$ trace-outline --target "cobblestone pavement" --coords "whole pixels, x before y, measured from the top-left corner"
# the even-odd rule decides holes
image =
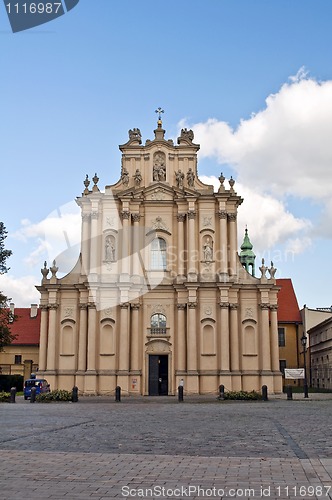
[[[1,454],[0,499],[52,499],[173,498],[194,499],[213,498],[332,499],[332,400],[273,399],[268,402],[220,402],[213,398],[193,398],[182,403],[171,398],[123,398],[122,403],[115,403],[112,398],[81,398],[78,403],[31,404],[19,398],[16,405],[4,404],[0,405],[0,446]]]

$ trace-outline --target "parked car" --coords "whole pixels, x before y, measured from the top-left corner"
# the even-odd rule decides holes
[[[50,386],[47,381],[46,379],[30,378],[24,382],[24,386],[23,391],[25,400],[29,399],[31,396],[31,391],[32,387],[36,387],[36,395],[43,393],[47,393],[50,392]]]

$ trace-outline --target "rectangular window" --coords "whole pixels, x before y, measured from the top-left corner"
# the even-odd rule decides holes
[[[15,359],[14,364],[22,364],[22,355],[15,355]]]
[[[284,347],[285,345],[285,328],[281,327],[282,328],[278,328],[278,343],[279,347]]]
[[[279,360],[279,367],[280,371],[284,376],[285,367],[286,369],[287,365],[286,360]]]

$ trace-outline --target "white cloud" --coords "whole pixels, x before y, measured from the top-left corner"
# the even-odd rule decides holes
[[[245,227],[247,224],[251,241],[253,243],[255,252],[263,253],[269,250],[276,250],[276,247],[286,244],[287,250],[293,253],[299,253],[310,245],[310,238],[307,233],[311,229],[311,225],[310,221],[296,217],[288,211],[284,203],[274,197],[270,194],[259,193],[251,188],[240,183],[236,182],[234,188],[239,196],[245,199],[238,209],[238,229],[239,245],[241,244],[244,234]],[[200,176],[200,179],[205,183],[214,185],[216,191],[219,186],[219,180],[213,176]],[[228,188],[226,181],[224,186]],[[299,243],[295,246],[295,240]]]
[[[8,274],[0,276],[0,290],[8,297],[14,302],[17,307],[28,307],[29,304],[36,303],[38,304],[40,300],[40,295],[35,286],[38,282],[36,280],[36,276],[29,275],[18,278],[16,278]]]
[[[236,172],[235,176],[241,185],[257,193],[270,193],[274,198],[283,199],[288,196],[310,200],[320,204],[325,208],[325,214],[332,220],[332,207],[330,203],[332,196],[332,81],[320,82],[308,77],[303,67],[295,76],[290,78],[290,82],[283,85],[278,93],[269,95],[266,100],[266,107],[246,120],[242,120],[235,130],[225,122],[212,118],[203,123],[191,125],[182,121],[180,125],[192,128],[195,134],[195,142],[201,144],[200,157],[215,157],[220,164],[227,164]],[[323,235],[326,229],[323,223],[320,227]]]

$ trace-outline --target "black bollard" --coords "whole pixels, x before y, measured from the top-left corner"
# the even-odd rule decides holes
[[[220,400],[224,400],[225,398],[225,389],[224,385],[220,385],[219,388],[219,394],[218,399]]]
[[[264,401],[268,401],[268,387],[265,385],[263,385],[262,388],[262,400]]]
[[[75,385],[72,389],[72,402],[76,403],[77,401],[78,403],[78,387],[76,386]]]
[[[120,386],[116,386],[115,391],[115,401],[117,402],[121,402],[121,388]]]
[[[286,388],[287,400],[292,400],[293,398],[293,394],[292,387],[291,385],[287,385]]]
[[[31,390],[30,403],[35,403],[36,397],[36,387],[32,387]]]
[[[15,403],[16,401],[15,402],[16,392],[16,387],[12,387],[10,391],[10,403]]]
[[[183,402],[183,392],[184,388],[183,385],[179,385],[178,388],[178,400],[179,402]]]

